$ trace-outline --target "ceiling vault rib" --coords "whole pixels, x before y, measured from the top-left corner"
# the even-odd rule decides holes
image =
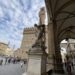
[[[56,0],[56,2],[54,8],[55,10],[57,6],[57,5],[59,1],[60,0]]]
[[[66,32],[66,30],[62,32],[62,34],[61,33],[58,37],[57,35],[58,38],[63,37],[61,36],[65,34],[64,33]]]
[[[74,3],[75,3],[75,0],[70,0],[64,4],[57,10],[55,14],[55,19],[59,13],[59,11],[60,11],[65,8],[69,6]]]
[[[61,11],[58,13],[61,13],[73,15],[75,16],[75,10],[71,12],[65,11]]]
[[[60,38],[61,40],[61,38],[63,39],[67,38],[67,36],[68,32],[72,34],[70,35],[74,34],[72,35],[75,35],[75,33],[74,33],[69,30],[64,31],[59,37],[58,37],[61,42]],[[65,38],[62,38],[64,36],[62,35],[66,34]],[[72,38],[73,36],[69,36],[68,38]]]
[[[66,20],[70,18],[69,17],[68,15],[61,23],[58,29],[60,31]]]
[[[69,18],[75,17],[75,14],[69,14],[66,18],[65,17],[58,28],[59,30],[60,31],[62,27],[66,20],[71,19]],[[69,16],[74,15],[71,17]]]
[[[61,33],[68,30],[75,29],[75,26],[68,26],[70,27],[65,28],[58,33],[57,37],[59,37]]]
[[[62,18],[60,19],[55,20],[58,22],[59,21],[61,21],[67,18]],[[75,16],[71,15],[73,16],[69,16],[68,19],[74,17],[75,17]]]
[[[75,31],[74,33],[71,29],[70,32],[72,32],[75,36]]]

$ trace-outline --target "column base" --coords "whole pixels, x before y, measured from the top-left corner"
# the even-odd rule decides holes
[[[61,63],[57,64],[55,64],[54,67],[54,73],[60,74],[64,74],[65,73],[63,68],[63,64]]]
[[[64,70],[61,69],[61,70],[56,69],[55,71],[54,69],[54,73],[59,74],[64,74]]]
[[[53,73],[52,75],[65,75],[63,74]]]
[[[47,75],[64,75],[65,74],[63,70],[49,70],[47,73]]]

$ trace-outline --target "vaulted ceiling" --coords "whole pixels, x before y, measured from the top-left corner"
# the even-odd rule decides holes
[[[57,36],[60,40],[60,41],[66,38],[75,38],[75,0],[45,0],[47,9],[49,22],[50,22],[51,19],[52,21],[55,20],[56,22],[56,24],[52,24],[56,27],[57,35]]]

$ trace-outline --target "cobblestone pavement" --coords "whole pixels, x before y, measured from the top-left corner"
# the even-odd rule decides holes
[[[23,74],[25,70],[25,66],[22,67],[22,69],[20,64],[6,64],[8,65],[4,65],[0,66],[0,75],[22,75]]]

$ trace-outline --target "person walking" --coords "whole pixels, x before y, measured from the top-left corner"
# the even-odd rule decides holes
[[[66,56],[66,60],[65,64],[66,70],[68,74],[68,75],[72,75],[72,67],[74,70],[73,63],[70,59],[69,56]]]

